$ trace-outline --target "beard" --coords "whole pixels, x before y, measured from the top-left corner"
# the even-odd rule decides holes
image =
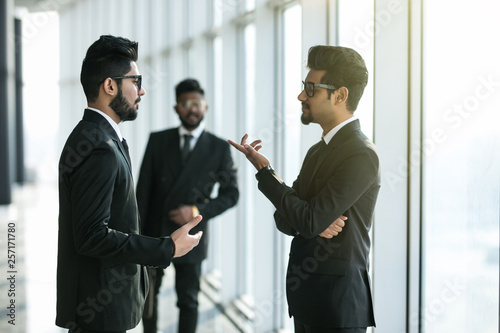
[[[129,104],[123,95],[121,88],[119,88],[117,96],[113,99],[109,106],[119,117],[121,121],[131,121],[136,119],[138,114],[137,110],[134,106]],[[135,102],[138,103],[141,99],[139,96]]]
[[[305,125],[309,125],[314,119],[310,111],[309,106],[308,104],[304,103],[302,105],[304,109],[308,110],[307,115],[303,110],[301,117],[301,122]]]
[[[193,122],[189,122],[187,121],[181,117],[179,117],[182,124],[184,128],[185,128],[188,130],[192,130],[198,127],[203,120],[204,118],[202,115],[197,121]],[[189,114],[185,116],[189,118]]]

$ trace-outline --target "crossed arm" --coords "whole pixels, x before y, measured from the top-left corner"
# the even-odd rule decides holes
[[[270,165],[269,159],[262,154],[258,152],[262,148],[261,144],[262,140],[256,140],[249,144],[246,142],[248,138],[248,134],[245,134],[241,140],[241,143],[239,144],[231,140],[227,140],[230,144],[246,156],[246,157],[258,171]],[[322,232],[318,235],[324,238],[331,238],[338,235],[342,230],[345,225],[345,221],[347,220],[347,217],[341,215],[329,226]]]

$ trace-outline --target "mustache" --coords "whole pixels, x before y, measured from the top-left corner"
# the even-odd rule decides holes
[[[139,103],[141,101],[141,97],[138,97],[135,102],[135,103]]]
[[[310,107],[308,103],[304,102],[301,103],[303,108],[309,109],[309,107]]]

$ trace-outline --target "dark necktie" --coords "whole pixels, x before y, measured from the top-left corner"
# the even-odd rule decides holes
[[[327,145],[323,138],[320,140],[320,144],[319,151],[321,152],[325,151],[324,150],[327,146]]]
[[[193,137],[193,136],[189,134],[185,134],[183,135],[184,139],[184,143],[183,148],[181,152],[183,164],[185,164],[189,156],[190,152],[190,142]]]
[[[129,163],[131,166],[131,159],[129,153],[129,147],[126,140],[125,139],[124,137],[122,140],[122,144],[125,150],[126,156]]]

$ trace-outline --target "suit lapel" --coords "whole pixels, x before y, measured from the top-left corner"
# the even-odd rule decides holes
[[[329,156],[334,153],[335,149],[342,144],[350,137],[353,132],[360,129],[359,120],[354,120],[343,127],[338,131],[330,141],[328,145],[319,153],[319,147],[320,143],[317,143],[318,146],[315,152],[310,156],[311,162],[310,160],[311,165],[307,168],[311,175],[308,179],[307,177],[306,192],[304,193],[308,194],[310,185],[316,174],[322,165]]]
[[[204,162],[207,157],[208,153],[210,150],[209,144],[208,135],[205,131],[203,131],[190,154],[185,166],[184,165],[183,173],[187,173],[189,175],[193,173],[198,165]]]
[[[129,168],[130,173],[132,174],[132,170],[131,161],[127,155],[127,153],[124,147],[123,146],[122,142],[117,139],[113,138],[113,141],[115,141],[115,144],[118,146],[121,153],[125,159]]]
[[[324,150],[321,155],[320,148],[320,142],[317,143],[311,148],[314,149],[306,162],[305,160],[304,171],[304,194],[307,195],[311,183],[318,168],[319,164],[320,157],[324,157],[326,155]]]
[[[179,135],[177,129],[173,129],[166,132],[164,139],[160,143],[160,150],[163,150],[163,157],[164,161],[163,165],[167,165],[169,169],[169,174],[173,177],[178,177],[182,170],[182,161],[180,149],[180,140]]]
[[[194,148],[191,152],[189,157],[184,167],[182,167],[182,160],[180,150],[179,136],[177,132],[177,141],[175,147],[173,150],[175,155],[170,157],[175,159],[176,163],[173,165],[175,168],[180,167],[179,173],[177,173],[178,176],[165,202],[169,202],[172,195],[175,193],[179,192],[181,187],[185,185],[191,175],[196,173],[197,167],[204,162],[204,160],[208,157],[210,145],[209,146],[208,134],[204,131],[200,136]]]
[[[98,113],[89,109],[85,109],[83,120],[88,121],[94,123],[105,133],[109,135],[111,139],[118,148],[121,153],[126,161],[126,163],[128,166],[130,174],[132,175],[131,165],[131,161],[127,158],[127,154],[123,146],[121,141],[120,141],[116,132],[108,121],[107,119],[106,119]]]

